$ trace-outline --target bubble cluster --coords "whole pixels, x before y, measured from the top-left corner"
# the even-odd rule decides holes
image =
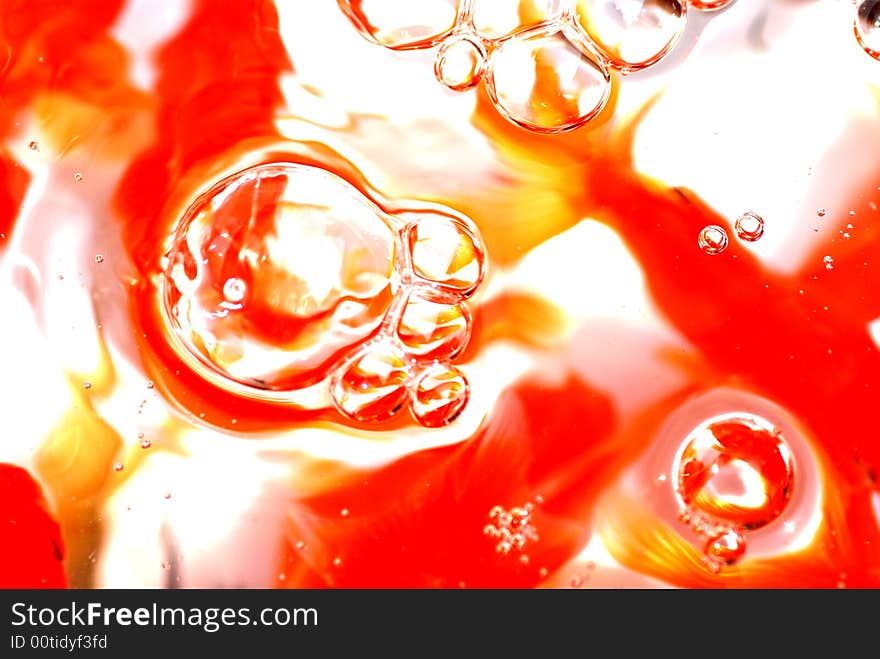
[[[855,33],[859,43],[866,52],[873,57],[880,60],[880,0],[863,0],[858,7],[854,27]]]
[[[728,414],[707,420],[692,430],[682,444],[673,469],[676,496],[681,510],[681,519],[689,524],[693,530],[705,539],[704,551],[708,564],[715,569],[740,561],[746,550],[746,532],[761,528],[779,518],[792,496],[794,481],[793,456],[780,431],[765,419],[754,415]]]
[[[454,92],[470,89],[482,82],[499,112],[512,123],[537,132],[555,133],[581,127],[602,111],[611,93],[611,69],[626,73],[650,67],[671,52],[685,28],[688,3],[684,0],[427,0],[401,3],[395,0],[338,0],[338,4],[361,34],[372,42],[397,51],[438,47],[435,59],[435,77]],[[733,0],[691,1],[690,6],[699,10],[717,10]]]
[[[501,506],[494,506],[489,513],[489,523],[484,527],[483,534],[496,542],[495,549],[499,554],[506,555],[514,551],[521,552],[526,548],[527,544],[537,542],[539,538],[536,528],[531,524],[531,516],[534,510],[534,503],[528,502],[522,506],[513,507],[509,511]]]
[[[469,387],[465,375],[451,364],[468,343],[472,320],[466,301],[478,288],[484,274],[484,249],[478,231],[468,219],[442,206],[388,210],[339,177],[320,168],[296,163],[270,163],[246,169],[215,184],[188,208],[171,235],[160,281],[161,310],[174,348],[187,365],[217,386],[247,397],[306,406],[323,387],[336,410],[356,422],[384,421],[408,407],[417,421],[428,427],[442,426],[456,419],[468,401]]]

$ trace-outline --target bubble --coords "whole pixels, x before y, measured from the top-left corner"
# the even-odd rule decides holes
[[[759,240],[763,236],[764,230],[764,221],[759,215],[753,212],[749,211],[738,217],[735,223],[735,230],[738,237],[742,240],[752,242]]]
[[[865,0],[859,5],[854,27],[856,36],[861,46],[868,54],[880,61],[880,0]]]
[[[487,81],[487,90],[501,113],[510,121],[525,128],[539,132],[555,133],[573,129],[583,125],[598,114],[604,107],[609,97],[611,88],[610,76],[604,65],[585,47],[576,45],[557,30],[550,28],[504,41],[492,54]]]
[[[114,471],[120,472],[124,469],[124,465],[120,462],[116,462],[114,465]]]
[[[819,217],[823,217],[826,215],[826,211],[824,208],[821,208],[817,209],[817,216]]]
[[[823,261],[825,269],[830,271],[834,269],[834,258],[829,255],[823,256]]]
[[[94,261],[97,265],[98,264],[102,263],[104,260],[104,256],[100,254],[98,254],[94,257]]]
[[[577,0],[575,14],[576,24],[591,42],[595,44],[611,65],[626,71],[634,71],[648,67],[663,58],[674,46],[684,29],[686,21],[686,5],[683,0]]]
[[[737,562],[744,556],[746,549],[746,543],[741,533],[732,529],[730,529],[719,533],[708,539],[704,548],[704,552],[712,563],[727,565],[732,565]]]
[[[342,508],[340,511],[340,516],[343,517],[348,517],[348,516],[350,513],[350,511],[346,508]]]
[[[76,182],[80,182],[83,180],[83,176],[80,172],[76,172],[74,175],[74,179]]]
[[[84,389],[88,390],[91,389],[92,385],[90,382],[86,381],[83,385]]]
[[[164,495],[164,497],[166,500],[170,500],[172,495],[171,494],[170,492],[166,492]]]
[[[438,80],[448,88],[454,91],[464,91],[474,87],[478,84],[482,76],[485,60],[485,54],[481,44],[465,36],[445,40],[437,53],[435,61],[435,74]]]
[[[719,10],[733,4],[734,0],[689,0],[689,4],[695,9],[702,11],[710,11]]]
[[[155,385],[155,384],[152,380],[148,380],[146,384],[147,389],[154,389]]]
[[[144,449],[149,449],[152,445],[151,441],[147,439],[143,439],[140,443],[141,448]]]
[[[335,567],[338,567],[342,565],[342,559],[339,557],[335,557],[332,562]]]
[[[423,373],[419,378],[415,387],[412,404],[413,417],[424,427],[440,427],[452,423],[466,406],[470,393],[468,381],[456,367],[436,364]]]
[[[397,335],[407,352],[423,359],[453,359],[464,349],[469,339],[471,324],[469,314],[463,304],[452,304],[433,300],[418,292],[414,292],[410,296],[405,306],[398,326]]]
[[[297,541],[295,546],[297,550],[303,551],[306,548],[306,546],[305,542],[301,541]]]
[[[445,36],[451,32],[457,21],[459,9],[459,0],[420,0],[416,2],[409,2],[397,0],[339,0],[339,5],[358,30],[368,39],[391,49],[400,50],[429,47],[436,44]]]
[[[34,151],[38,151],[39,149],[39,145],[37,141],[31,141],[28,146],[30,150]]]
[[[755,415],[732,414],[713,418],[699,425],[687,436],[677,457],[674,472],[677,476],[676,494],[686,514],[699,522],[710,525],[718,521],[748,530],[763,527],[779,517],[792,497],[794,474],[791,452],[780,431],[768,421]]]
[[[323,380],[329,367],[351,348],[367,339],[379,327],[397,289],[392,277],[395,257],[395,233],[376,207],[343,180],[323,170],[293,163],[275,163],[249,168],[216,184],[190,206],[177,227],[165,266],[163,312],[179,355],[193,368],[221,386],[244,385],[250,393],[292,390]]]
[[[405,360],[391,345],[383,343],[370,345],[359,355],[342,367],[341,372],[336,377],[332,392],[333,400],[338,410],[350,418],[359,421],[381,421],[389,418],[398,412],[409,400],[409,393],[407,387],[409,376]]]
[[[247,286],[245,282],[240,279],[232,277],[227,280],[223,286],[223,295],[225,300],[233,304],[237,304],[243,301],[247,290]]]
[[[429,282],[438,284],[448,291],[466,295],[473,291],[479,284],[483,275],[483,251],[478,240],[471,230],[462,223],[452,218],[441,216],[429,216],[410,225],[407,232],[413,270],[416,275]]]
[[[508,36],[539,24],[558,20],[562,14],[562,0],[483,0],[475,3],[472,16],[472,26],[480,36],[489,39],[497,39]]]
[[[722,253],[728,247],[729,241],[727,233],[725,229],[717,225],[708,225],[702,229],[698,237],[698,245],[706,254],[715,255]]]

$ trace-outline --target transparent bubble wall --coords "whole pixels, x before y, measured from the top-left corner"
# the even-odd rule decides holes
[[[465,301],[483,280],[484,249],[476,227],[466,218],[446,208],[386,212],[343,179],[316,167],[286,162],[257,165],[221,180],[196,199],[177,224],[163,266],[161,310],[176,352],[192,369],[221,388],[250,398],[302,404],[300,394],[314,387],[328,387],[335,407],[348,418],[363,422],[385,420],[409,405],[416,420],[426,427],[445,425],[456,418],[467,402],[469,388],[465,376],[450,363],[467,345],[472,321]]]
[[[610,98],[613,70],[624,74],[648,68],[665,58],[675,47],[686,26],[688,6],[699,11],[715,11],[732,4],[732,0],[687,3],[682,0],[436,0],[406,4],[391,0],[339,0],[339,5],[359,31],[369,40],[393,50],[427,49],[437,47],[435,73],[439,81],[453,91],[469,90],[482,82],[498,111],[511,122],[535,132],[556,133],[578,128],[600,114]]]

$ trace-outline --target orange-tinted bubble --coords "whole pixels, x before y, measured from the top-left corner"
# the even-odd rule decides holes
[[[458,20],[459,0],[421,0],[414,2],[395,0],[338,0],[339,5],[359,31],[369,39],[388,48],[400,50],[428,47],[437,43],[446,35],[450,33]]]
[[[394,295],[395,232],[367,200],[340,179],[320,169],[292,164],[271,164],[248,169],[218,183],[191,205],[178,227],[165,261],[163,310],[182,357],[197,370],[226,386],[233,382],[255,390],[278,391],[294,389],[322,379],[327,368],[354,345],[363,341],[379,327]]]
[[[479,240],[469,227],[452,218],[437,215],[427,216],[411,225],[408,230],[408,241],[414,274],[429,282],[437,284],[442,288],[463,295],[470,294],[479,284],[483,275],[483,251]]]
[[[677,482],[676,493],[686,514],[696,514],[712,522],[722,522],[747,530],[763,527],[778,518],[790,500],[794,483],[794,473],[791,453],[780,432],[765,420],[753,415],[728,415],[712,419],[695,428],[685,440],[676,465]]]
[[[686,23],[686,5],[683,0],[646,0],[635,2],[628,0],[576,0],[576,25],[599,50],[612,66],[629,71],[643,69],[657,62],[671,50],[683,31]]]
[[[454,304],[433,300],[418,292],[413,292],[405,306],[398,327],[397,335],[407,352],[423,359],[452,359],[458,355],[467,344],[470,332],[470,320],[468,312],[462,304]]]
[[[385,420],[393,416],[406,405],[409,399],[407,385],[409,374],[404,357],[387,342],[367,346],[365,350],[341,368],[332,389],[332,396],[337,409],[348,417],[361,422]]]
[[[609,98],[611,86],[610,76],[604,65],[584,47],[577,45],[555,30],[542,30],[505,41],[491,54],[488,80],[488,91],[503,115],[514,123],[537,132],[554,133],[573,129],[583,125],[599,113]]]
[[[746,549],[746,543],[741,533],[733,529],[729,529],[721,532],[708,539],[704,548],[704,552],[711,563],[725,565],[731,565],[737,562],[744,556]]]
[[[427,427],[439,427],[447,425],[457,418],[467,403],[469,396],[469,385],[463,373],[454,367],[436,364],[422,374],[416,384],[412,404],[412,414],[420,424]]]
[[[880,61],[880,0],[864,0],[858,7],[857,15],[855,21],[855,31],[858,41],[867,53]]]
[[[756,213],[749,211],[738,217],[735,223],[735,230],[738,238],[748,242],[753,242],[758,240],[763,236],[764,230],[764,220]]]
[[[715,255],[722,253],[728,247],[729,239],[725,229],[717,225],[710,225],[703,228],[698,236],[698,245],[706,254]]]
[[[468,37],[459,37],[445,40],[437,53],[435,61],[435,75],[442,84],[454,91],[464,91],[477,85],[481,79],[485,62],[485,54],[482,44]]]

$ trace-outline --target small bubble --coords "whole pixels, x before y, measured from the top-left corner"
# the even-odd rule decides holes
[[[225,299],[235,305],[243,301],[247,291],[247,285],[243,280],[232,276],[231,278],[227,279],[223,287],[223,294]]]
[[[841,235],[845,240],[849,240],[851,238],[851,234],[847,232],[843,232]]]
[[[483,70],[485,59],[482,46],[479,42],[467,37],[458,37],[445,40],[437,53],[435,61],[435,74],[439,82],[454,91],[463,91],[471,88],[479,83]]]
[[[286,574],[282,572],[283,573],[279,573],[278,578],[281,582],[282,581],[286,580]]]
[[[521,555],[519,560],[521,564],[526,565],[528,565],[530,560],[529,556],[525,554],[524,554],[522,555]]]
[[[164,495],[164,498],[167,500],[171,499],[171,495],[172,496],[170,492],[166,492]]]
[[[301,541],[297,541],[295,545],[296,549],[301,551],[305,549],[307,547],[306,546],[305,542],[300,540]]]
[[[866,53],[867,53],[876,59],[880,60],[880,0],[865,0],[859,5],[855,22],[855,33],[858,41]]]
[[[832,257],[828,255],[823,257],[823,262],[826,270],[834,270],[834,261]]]
[[[28,146],[30,150],[37,151],[39,150],[39,145],[37,141],[31,141]]]
[[[146,384],[146,387],[149,389],[153,389],[154,387],[155,386],[153,381],[152,380],[148,380]]]
[[[85,382],[83,386],[86,390],[90,389],[92,386],[93,385],[89,382]]]
[[[94,257],[94,261],[97,265],[98,264],[102,263],[104,261],[104,257],[102,254],[98,254]]]
[[[753,212],[749,211],[738,217],[735,223],[735,230],[738,237],[742,240],[750,242],[754,242],[761,238],[764,232],[764,220],[760,216]]]
[[[818,217],[824,217],[826,214],[826,210],[823,208],[819,208],[816,212]]]
[[[541,567],[538,572],[540,578],[545,578],[548,576],[549,572],[547,568],[545,567]]]
[[[854,225],[852,223],[848,223],[846,226],[846,228],[850,230],[854,229]]]
[[[856,214],[854,210],[850,210],[848,213],[848,214],[850,217],[854,217]]]
[[[734,530],[728,530],[711,537],[707,542],[704,551],[709,558],[714,562],[726,565],[731,565],[741,559],[745,552],[746,548],[745,541],[741,533]]]
[[[717,225],[710,225],[703,228],[698,237],[698,245],[706,254],[715,255],[722,253],[728,246],[728,235],[724,228]]]
[[[83,176],[80,172],[76,172],[74,175],[74,179],[76,182],[80,182],[83,180]]]
[[[342,562],[342,559],[339,557],[335,557],[333,560],[333,564],[336,568],[337,567],[341,566]]]
[[[140,444],[141,448],[144,449],[149,449],[152,445],[150,440],[146,439],[143,439]]]
[[[124,469],[124,465],[120,462],[116,462],[114,465],[114,470],[118,472],[123,470]]]
[[[584,581],[582,577],[573,577],[570,582],[571,587],[574,588],[578,588],[583,585]]]
[[[340,515],[343,517],[348,517],[349,515],[349,510],[346,508],[342,508],[340,511]]]

